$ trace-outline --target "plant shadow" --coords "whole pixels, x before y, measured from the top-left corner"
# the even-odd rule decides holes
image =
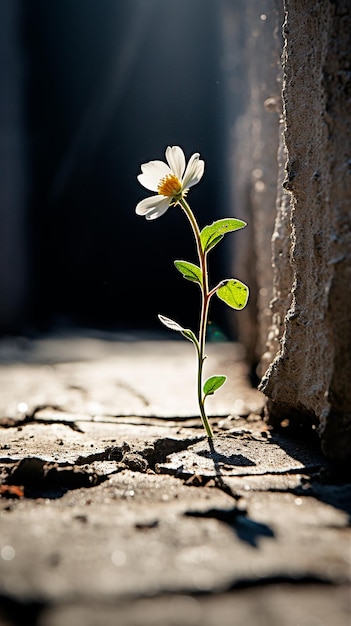
[[[255,521],[247,516],[246,511],[236,505],[239,498],[231,489],[229,485],[224,481],[221,472],[221,465],[252,466],[256,466],[255,462],[240,454],[230,455],[225,455],[216,451],[213,439],[208,438],[209,450],[203,450],[198,452],[199,456],[212,459],[215,471],[215,482],[217,487],[232,497],[235,501],[235,506],[228,509],[222,509],[212,508],[205,511],[187,511],[185,515],[191,517],[216,519],[228,525],[237,536],[241,540],[247,543],[254,548],[259,548],[259,539],[262,537],[274,538],[274,532],[268,525]]]
[[[274,531],[266,524],[260,523],[253,520],[247,516],[246,512],[241,510],[235,506],[229,509],[217,509],[213,508],[206,511],[188,511],[184,514],[189,517],[216,519],[228,525],[232,531],[236,534],[239,539],[247,543],[254,548],[259,548],[259,539],[262,537],[274,538]]]
[[[300,470],[305,475],[300,486],[293,489],[297,495],[313,497],[322,502],[347,513],[351,522],[351,482],[349,474],[341,473],[338,468],[330,464],[321,451],[320,440],[317,432],[306,428],[294,429],[277,429],[271,432],[271,437],[266,444],[277,444],[289,455],[303,464],[304,468]]]
[[[229,456],[216,452],[212,441],[210,439],[210,450],[205,452],[205,450],[198,452],[198,456],[203,456],[201,457],[212,459],[214,463],[216,469],[216,473],[220,473],[219,464],[224,464],[238,466],[254,466],[257,464],[255,462],[240,454],[234,454]]]

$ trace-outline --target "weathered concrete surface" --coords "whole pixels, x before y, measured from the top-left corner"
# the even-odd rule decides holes
[[[275,0],[262,0],[258,8],[256,0],[242,2],[236,22],[245,33],[243,47],[240,51],[236,49],[238,38],[233,35],[232,50],[241,63],[241,73],[238,77],[241,86],[243,110],[234,127],[232,137],[233,202],[236,214],[248,222],[248,228],[243,231],[235,244],[234,272],[250,285],[250,299],[247,307],[237,318],[241,342],[245,346],[247,357],[250,363],[257,365],[264,351],[271,320],[270,302],[272,298],[273,280],[271,242],[276,213],[278,167],[277,156],[281,132],[281,58],[282,40],[281,29],[283,10]]]
[[[184,347],[184,341],[152,342],[152,351],[148,341],[127,341],[118,343],[118,350],[114,341],[101,341],[93,337],[71,337],[69,341],[48,340],[25,343],[22,350],[11,340],[3,343],[0,354],[7,365],[1,370],[2,390],[0,401],[0,411],[13,418],[24,413],[31,414],[39,408],[58,408],[96,417],[100,415],[119,416],[133,414],[145,416],[160,415],[166,416],[189,417],[198,414],[196,396],[196,360],[195,351],[190,342]],[[223,344],[219,353],[215,343],[207,346],[207,358],[205,365],[205,374],[223,373],[231,379],[232,385],[224,385],[222,393],[208,398],[208,414],[227,415],[228,410],[240,415],[260,411],[262,407],[263,395],[245,385],[247,372],[241,347],[237,344]],[[235,393],[235,387],[243,388],[243,393],[237,398]],[[80,363],[79,369],[76,365],[78,359]]]
[[[279,349],[263,380],[261,388],[270,399],[269,412],[272,420],[278,421],[284,417],[294,420],[312,420],[319,424],[325,453],[332,459],[347,467],[351,453],[351,388],[349,383],[351,372],[351,308],[350,289],[351,267],[350,204],[351,190],[349,152],[351,136],[350,84],[349,75],[351,59],[350,33],[351,29],[351,4],[346,0],[307,4],[301,0],[286,0],[284,33],[285,43],[283,59],[284,82],[283,91],[285,138],[287,153],[285,188],[290,194],[290,251],[282,254],[279,239],[274,250],[276,284],[275,313],[284,320]],[[292,269],[291,304],[286,312],[285,298],[280,295],[280,274],[284,278],[287,266]],[[283,210],[280,217],[286,224]],[[287,291],[284,283],[281,291]]]
[[[287,0],[283,3],[265,0],[258,11],[256,2],[246,2],[243,11],[243,26],[246,34],[242,62],[247,69],[244,79],[244,111],[236,123],[233,169],[235,210],[242,211],[250,226],[240,241],[234,263],[251,288],[251,300],[249,306],[238,319],[240,339],[247,350],[248,359],[262,379],[261,389],[268,398],[267,411],[272,423],[304,424],[319,428],[324,451],[332,460],[345,468],[349,466],[351,455],[351,348],[351,306],[350,165],[351,117],[350,101],[351,27],[351,6],[348,0],[307,3],[303,0]]]
[[[146,598],[132,602],[128,601],[112,606],[105,602],[99,606],[88,602],[86,607],[78,606],[59,607],[53,611],[44,612],[44,625],[49,626],[61,626],[65,624],[73,624],[77,626],[95,626],[100,623],[106,626],[114,626],[118,623],[127,626],[213,626],[219,622],[225,626],[254,624],[261,626],[271,626],[277,624],[288,626],[299,624],[333,624],[333,626],[345,626],[344,620],[339,615],[344,608],[347,615],[347,603],[342,588],[334,588],[325,593],[326,589],[317,585],[309,585],[301,590],[288,584],[274,584],[268,587],[241,590],[239,594],[234,592],[212,596],[164,595],[156,603],[154,599]],[[335,614],[332,607],[341,606],[341,611]]]
[[[159,624],[172,625],[276,626],[317,625],[348,626],[349,614],[351,486],[332,474],[314,441],[291,440],[284,432],[274,434],[262,419],[263,397],[246,382],[245,369],[235,345],[218,344],[210,346],[209,368],[223,366],[232,377],[226,394],[219,394],[211,419],[216,434],[212,446],[204,435],[192,403],[193,389],[168,377],[189,372],[194,365],[194,355],[188,342],[117,342],[83,338],[72,340],[29,342],[24,350],[3,345],[0,386],[7,391],[1,407],[0,446],[0,626],[74,626]],[[112,392],[112,381],[122,381],[132,371],[128,398],[117,383]],[[180,420],[172,409],[169,394],[180,411]],[[143,396],[150,404],[136,404]],[[79,401],[71,391],[79,388]],[[41,403],[40,386],[46,402]]]

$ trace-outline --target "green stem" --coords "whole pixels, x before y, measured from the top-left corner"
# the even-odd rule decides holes
[[[207,254],[203,252],[199,227],[190,207],[184,198],[180,198],[179,202],[185,213],[190,223],[195,237],[202,276],[202,280],[201,291],[202,297],[200,321],[199,332],[198,367],[198,382],[197,386],[198,400],[201,418],[208,437],[213,439],[213,432],[205,411],[204,404],[204,399],[202,396],[202,388],[203,366],[206,357],[205,353],[206,335],[209,305],[211,296],[209,292],[207,264]]]

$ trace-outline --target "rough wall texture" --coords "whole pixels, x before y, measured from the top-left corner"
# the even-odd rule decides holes
[[[274,423],[286,419],[319,423],[323,449],[330,458],[345,464],[351,453],[351,246],[350,221],[351,182],[350,178],[351,112],[350,107],[351,85],[351,5],[349,0],[327,0],[323,1],[285,0],[283,68],[283,111],[286,160],[285,178],[282,184],[289,195],[281,193],[278,183],[278,208],[273,241],[273,320],[262,364],[270,363],[261,383],[261,388],[268,397],[268,414]],[[281,147],[281,162],[285,161]]]
[[[279,140],[279,124],[281,108],[281,28],[283,12],[280,2],[273,0],[262,0],[258,6],[256,0],[249,0],[244,2],[240,9],[240,23],[245,32],[244,48],[241,52],[243,69],[240,79],[246,86],[243,113],[237,119],[233,134],[233,171],[235,172],[233,190],[235,213],[247,221],[249,227],[240,233],[236,243],[235,273],[250,286],[251,295],[248,307],[237,316],[240,338],[246,349],[248,359],[254,368],[262,355],[271,320],[270,301],[272,297],[272,285],[273,281],[271,257],[271,240],[276,212],[277,178],[278,174],[277,155]]]

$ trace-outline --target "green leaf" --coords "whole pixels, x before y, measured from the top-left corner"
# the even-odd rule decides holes
[[[163,324],[168,328],[175,331],[182,332],[186,330],[176,322],[173,320],[167,317],[163,316],[159,314],[158,317],[162,324]]]
[[[200,234],[203,252],[207,252],[211,249],[223,238],[224,234],[240,229],[244,228],[247,223],[239,219],[233,218],[226,218],[214,222],[210,225],[204,227]]]
[[[159,314],[158,317],[162,324],[163,324],[168,328],[175,331],[179,332],[185,337],[194,343],[198,351],[199,349],[199,344],[197,339],[195,335],[191,329],[184,328],[179,324],[173,320],[167,317],[163,316]]]
[[[199,344],[197,339],[194,333],[189,329],[183,329],[185,330],[181,331],[183,336],[188,339],[193,343],[194,343],[195,347],[199,350]]]
[[[205,397],[209,395],[213,395],[226,381],[226,376],[222,375],[216,375],[207,379],[207,380],[204,384],[203,388],[204,396]]]
[[[238,280],[232,279],[228,279],[225,283],[220,286],[216,292],[217,296],[222,300],[229,306],[237,310],[243,309],[247,303],[249,295],[249,289],[245,284]]]
[[[202,273],[200,267],[192,263],[180,260],[174,261],[175,266],[182,275],[188,280],[199,283],[202,286]]]

